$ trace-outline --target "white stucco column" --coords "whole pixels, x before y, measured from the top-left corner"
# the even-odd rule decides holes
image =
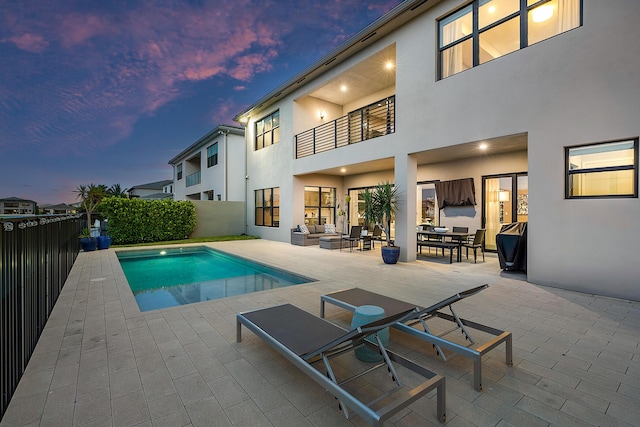
[[[401,247],[400,258],[400,262],[411,262],[416,260],[416,193],[415,188],[417,180],[417,161],[415,157],[410,155],[400,155],[395,157],[395,166],[394,171],[395,185],[399,188],[400,196],[399,212],[397,214],[395,220],[395,244]]]

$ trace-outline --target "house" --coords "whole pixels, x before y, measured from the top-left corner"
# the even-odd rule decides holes
[[[205,200],[228,201],[245,201],[245,151],[244,127],[219,125],[191,145],[169,161],[174,170],[173,189],[175,200]]]
[[[173,180],[163,180],[160,181],[134,186],[128,189],[127,193],[130,198],[149,198],[153,199],[164,198],[172,198],[171,191]]]
[[[640,233],[638,191],[638,137],[640,133],[640,70],[640,32],[635,22],[640,14],[640,2],[628,0],[608,4],[597,0],[485,1],[446,0],[440,1],[407,0],[234,117],[246,126],[247,170],[247,233],[267,239],[289,242],[291,228],[304,223],[314,224],[333,223],[344,230],[340,220],[346,217],[350,225],[361,223],[362,190],[385,180],[393,182],[404,196],[391,233],[401,249],[400,261],[416,261],[416,226],[425,222],[487,230],[486,249],[496,250],[496,236],[503,224],[528,221],[527,278],[529,282],[588,293],[640,300],[639,269],[634,237]],[[448,205],[435,191],[436,183],[469,183],[475,198],[460,206]],[[345,217],[336,214],[348,206]]]
[[[43,205],[41,208],[42,212],[46,214],[75,214],[77,211],[77,207],[65,204],[57,204],[55,205]]]
[[[0,199],[0,215],[21,215],[28,214],[32,215],[37,213],[36,208],[37,204],[35,201],[23,199],[15,197],[10,197],[8,198]]]

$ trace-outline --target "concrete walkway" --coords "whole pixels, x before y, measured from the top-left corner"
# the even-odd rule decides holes
[[[379,250],[364,253],[295,246],[284,243],[258,240],[219,243],[207,245],[318,279],[313,283],[154,311],[140,313],[113,249],[80,254],[0,426],[315,426],[364,425],[359,416],[345,421],[332,397],[248,331],[243,330],[243,342],[235,343],[235,313],[287,302],[319,315],[320,294],[356,286],[427,306],[464,289],[488,283],[490,288],[455,305],[459,316],[514,333],[514,367],[504,365],[504,345],[492,351],[483,364],[483,392],[473,390],[472,361],[458,356],[443,363],[430,346],[392,330],[391,345],[430,369],[447,377],[447,426],[586,426],[640,425],[640,303],[559,290],[527,283],[523,274],[500,272],[496,256],[488,254],[486,263],[445,263],[442,256],[408,264],[384,265]],[[408,426],[436,425],[434,394],[429,394],[392,419],[389,425]],[[348,312],[328,305],[327,319],[344,325],[350,321]]]

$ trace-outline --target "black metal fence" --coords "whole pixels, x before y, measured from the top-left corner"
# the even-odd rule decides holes
[[[45,216],[28,216],[0,217],[0,407],[0,420],[4,414],[30,358],[80,249],[78,236],[86,221],[82,215],[47,215]]]

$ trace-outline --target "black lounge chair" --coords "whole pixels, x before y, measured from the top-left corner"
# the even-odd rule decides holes
[[[386,349],[376,333],[411,315],[410,311],[398,312],[385,318],[348,331],[313,315],[290,304],[276,306],[237,314],[237,341],[241,342],[241,325],[245,326],[338,399],[345,417],[349,418],[351,409],[371,425],[380,426],[387,419],[434,389],[437,391],[437,418],[445,423],[445,378],[409,360]],[[330,362],[333,357],[343,354],[362,345],[375,346],[383,356],[383,362],[362,371],[349,378],[338,381]],[[345,389],[342,385],[383,366],[387,367],[396,386],[367,404]],[[394,366],[393,361],[425,377],[426,381],[412,389],[402,385]],[[382,406],[381,401],[388,397],[394,398],[377,410],[373,406]],[[376,338],[377,346],[369,342],[372,335]],[[322,364],[316,368],[313,364]]]
[[[489,286],[487,284],[458,293],[427,308],[421,308],[409,303],[365,290],[357,288],[336,292],[321,296],[320,316],[324,318],[325,310],[325,301],[354,312],[356,307],[363,305],[373,305],[382,307],[387,315],[391,315],[413,309],[413,315],[408,317],[405,322],[399,322],[392,325],[397,329],[428,342],[432,344],[439,356],[445,361],[447,360],[443,348],[472,359],[474,364],[474,388],[478,391],[482,390],[482,356],[504,342],[506,347],[506,364],[512,367],[512,336],[510,332],[500,330],[471,321],[459,318],[451,306],[462,299],[476,294]],[[476,344],[470,334],[469,329],[475,329],[495,336],[496,337],[483,344],[472,347],[465,346],[444,338],[448,334],[459,329],[472,345]],[[439,335],[433,334],[427,324],[427,320],[438,317],[455,323],[455,327]],[[448,314],[440,311],[448,307],[452,314]]]

